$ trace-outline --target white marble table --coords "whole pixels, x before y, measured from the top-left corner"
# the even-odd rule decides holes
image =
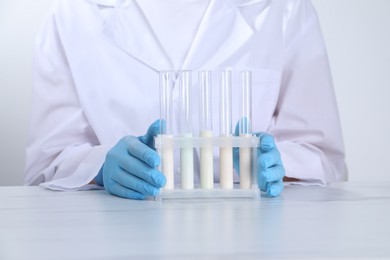
[[[344,183],[325,187],[312,187],[292,186],[286,187],[283,195],[277,198],[263,198],[259,201],[243,200],[219,200],[165,201],[161,203],[150,201],[134,201],[117,198],[108,194],[104,191],[58,192],[49,191],[39,187],[0,187],[0,260],[32,259],[111,259],[265,259],[390,259],[390,183]]]

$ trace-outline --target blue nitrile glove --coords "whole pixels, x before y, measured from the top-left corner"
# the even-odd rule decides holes
[[[117,196],[130,199],[143,199],[147,196],[154,196],[159,193],[159,189],[165,185],[166,179],[164,175],[159,171],[155,169],[160,163],[160,158],[153,146],[153,139],[160,131],[160,120],[156,120],[149,128],[146,135],[140,137],[130,136],[123,137],[106,155],[106,159],[101,169],[95,179],[96,183],[105,187],[108,192]]]
[[[283,189],[283,178],[285,174],[285,170],[281,160],[281,156],[275,144],[274,139],[271,135],[262,132],[254,134],[260,138],[260,145],[257,150],[257,161],[258,183],[261,191],[266,191],[269,196],[274,197],[279,196]],[[234,163],[234,167],[239,174],[239,148],[234,148],[234,153],[233,157]],[[235,135],[238,136],[239,134],[239,128],[238,123],[235,130]]]

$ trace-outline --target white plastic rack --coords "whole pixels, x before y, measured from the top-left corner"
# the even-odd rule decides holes
[[[162,164],[160,168],[163,172],[165,174],[163,170],[164,159],[164,149],[168,149],[172,151],[175,149],[190,149],[211,147],[216,148],[250,148],[251,154],[251,187],[244,189],[240,187],[240,184],[232,184],[232,187],[228,189],[221,187],[220,183],[214,183],[214,187],[210,189],[201,188],[201,185],[196,185],[191,189],[182,189],[181,185],[175,185],[161,190],[160,194],[155,197],[155,201],[160,201],[172,199],[222,199],[226,198],[249,199],[260,199],[260,191],[257,185],[256,163],[256,154],[259,143],[259,138],[255,136],[250,136],[240,137],[236,136],[220,137],[177,137],[162,135],[160,135],[155,138],[155,147],[161,157]],[[174,180],[166,180],[170,181],[174,184]]]

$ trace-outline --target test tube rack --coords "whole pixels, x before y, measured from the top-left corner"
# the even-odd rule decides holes
[[[168,135],[159,135],[155,137],[155,147],[161,158],[162,164],[164,164],[164,148],[172,151],[175,149],[185,149],[216,148],[245,148],[250,150],[251,155],[251,187],[244,189],[240,187],[240,183],[235,183],[230,189],[222,188],[219,183],[214,183],[214,188],[203,188],[199,185],[194,185],[193,189],[183,189],[178,185],[171,186],[170,188],[162,188],[159,195],[155,197],[155,201],[160,201],[172,199],[225,199],[229,198],[234,199],[251,199],[256,200],[260,199],[260,191],[257,184],[257,166],[256,162],[257,154],[257,148],[259,145],[259,138],[256,136],[229,136],[207,137],[180,137]],[[160,166],[160,170],[163,171],[163,165]]]

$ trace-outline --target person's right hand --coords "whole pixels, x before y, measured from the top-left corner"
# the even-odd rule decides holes
[[[123,138],[107,153],[105,161],[98,175],[95,179],[97,184],[102,185],[110,193],[117,196],[130,199],[143,199],[147,196],[156,196],[159,192],[160,188],[164,186],[166,182],[165,176],[155,168],[160,164],[160,157],[153,148],[153,139],[160,131],[160,121],[156,120],[149,128],[146,134],[140,137],[131,136],[127,136]]]

